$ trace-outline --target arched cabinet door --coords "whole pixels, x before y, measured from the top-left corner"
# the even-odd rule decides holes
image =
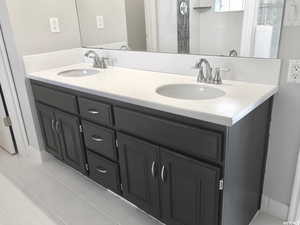
[[[80,132],[80,122],[79,118],[70,114],[62,112],[57,110],[55,113],[56,117],[56,121],[55,128],[58,135],[63,157],[64,162],[75,169],[83,173],[87,173],[85,165],[86,161],[85,152],[83,142],[83,138]]]
[[[211,166],[181,155],[180,155],[161,148],[160,154],[161,158],[161,169],[160,173],[161,187],[161,193],[162,219],[166,224],[179,225],[209,225],[217,225],[218,223],[219,198],[220,194],[219,188],[220,170],[216,167]]]
[[[159,188],[158,165],[158,147],[149,143],[143,141],[120,133],[118,133],[119,151],[119,156],[121,172],[121,178],[123,186],[123,196],[131,202],[135,204],[142,209],[154,216],[158,218],[160,210],[159,203]]]
[[[55,113],[55,109],[54,109],[43,104],[37,103],[36,102],[36,106],[42,132],[46,151],[53,155],[59,159],[63,160],[63,157],[59,142],[58,136],[55,129],[55,124],[56,120]]]

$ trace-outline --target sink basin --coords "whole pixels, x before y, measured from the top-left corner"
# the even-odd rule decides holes
[[[57,74],[60,76],[69,77],[80,77],[94,75],[100,72],[98,70],[90,69],[72,69],[74,70],[69,70],[63,71]]]
[[[223,91],[217,88],[202,85],[194,84],[169,84],[171,85],[166,85],[159,87],[156,91],[158,94],[167,97],[179,99],[192,100],[199,100],[212,99],[224,96],[226,93]]]

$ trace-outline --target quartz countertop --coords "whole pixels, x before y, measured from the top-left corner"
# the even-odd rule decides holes
[[[95,95],[109,98],[154,109],[192,118],[225,126],[232,126],[273,95],[278,91],[278,86],[274,85],[257,84],[237,81],[225,80],[222,85],[202,84],[201,85],[214,87],[224,91],[226,95],[214,99],[200,100],[184,100],[166,97],[160,95],[156,93],[157,88],[164,85],[173,84],[196,84],[196,72],[195,77],[189,76],[139,70],[117,67],[113,67],[103,70],[99,70],[98,74],[80,77],[70,77],[58,76],[57,74],[62,71],[74,69],[92,69],[91,65],[86,63],[74,65],[36,72],[31,72],[26,75],[30,79],[40,81],[59,86]]]

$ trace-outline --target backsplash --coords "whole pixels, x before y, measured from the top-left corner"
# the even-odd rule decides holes
[[[229,68],[231,72],[221,74],[224,80],[233,80],[266,84],[278,85],[280,77],[281,60],[277,59],[265,59],[243,58],[208,56],[192,55],[185,55],[161,53],[156,53],[113,50],[104,50],[96,49],[95,51],[101,56],[109,57],[112,59],[114,66],[151,71],[177,74],[191,76],[197,76],[197,70],[193,67],[200,58],[207,58],[213,67]],[[24,56],[24,61],[27,72],[46,70],[52,68],[75,64],[83,62],[86,60],[83,56],[85,52],[89,50],[84,48],[73,49],[35,55]]]

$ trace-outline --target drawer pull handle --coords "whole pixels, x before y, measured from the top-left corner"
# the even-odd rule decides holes
[[[154,160],[151,167],[151,173],[153,178],[157,177],[156,176],[156,163]]]
[[[101,113],[95,110],[91,109],[87,111],[89,112],[88,113],[95,115],[96,115]]]
[[[96,142],[102,142],[105,140],[101,138],[96,136],[92,136],[92,140]]]
[[[98,168],[97,167],[96,171],[102,174],[106,174],[107,172],[107,170]]]
[[[163,166],[161,172],[161,179],[163,183],[166,181],[166,171],[164,170],[166,170],[165,167],[166,166]]]

